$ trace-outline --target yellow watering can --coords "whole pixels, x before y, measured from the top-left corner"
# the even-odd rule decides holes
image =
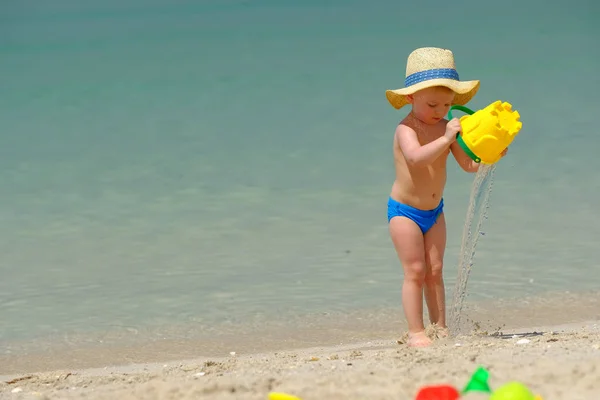
[[[460,117],[461,131],[457,135],[457,141],[467,155],[477,163],[492,164],[498,161],[501,157],[501,153],[506,149],[516,136],[521,129],[522,125],[518,111],[512,109],[512,104],[498,100],[492,103],[483,109],[475,112],[464,106],[455,105],[450,108],[448,115],[449,119],[453,119],[452,110],[460,110],[470,115]]]

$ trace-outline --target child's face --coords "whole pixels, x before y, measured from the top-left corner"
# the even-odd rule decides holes
[[[420,120],[427,124],[436,124],[449,113],[448,112],[454,98],[455,94],[452,90],[445,87],[431,87],[417,92],[413,95],[409,95],[408,98],[409,102],[413,104],[413,112],[417,117]]]

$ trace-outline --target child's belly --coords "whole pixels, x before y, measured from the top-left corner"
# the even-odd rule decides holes
[[[445,171],[437,171],[434,173],[424,170],[417,173],[402,175],[398,176],[392,187],[391,196],[394,200],[422,210],[430,210],[436,208],[439,204],[442,198],[446,180],[446,175]]]

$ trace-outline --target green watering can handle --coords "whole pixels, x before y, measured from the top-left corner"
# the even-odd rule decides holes
[[[474,114],[474,111],[464,106],[458,105],[454,105],[450,107],[448,115],[448,118],[451,119],[453,118],[452,112],[453,110],[457,110],[462,111],[470,115]]]
[[[456,136],[457,141],[461,147],[470,158],[477,163],[481,163],[481,159],[472,152],[464,142],[460,135],[459,131]],[[452,114],[452,110],[457,110],[462,111],[470,115],[474,114],[474,111],[464,106],[459,105],[455,105],[450,107],[448,114],[448,119],[450,120],[454,118]]]

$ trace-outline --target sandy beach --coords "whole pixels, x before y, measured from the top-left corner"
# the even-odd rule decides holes
[[[436,340],[431,348],[413,349],[402,343],[402,336],[379,332],[377,340],[350,341],[335,345],[323,340],[326,345],[306,347],[290,346],[286,349],[257,352],[241,351],[174,361],[119,363],[92,368],[61,368],[30,372],[23,365],[20,372],[0,376],[0,399],[233,399],[266,400],[270,392],[282,392],[292,394],[304,400],[319,399],[362,399],[381,400],[414,399],[419,388],[426,385],[450,384],[461,390],[479,366],[489,370],[492,390],[507,382],[517,380],[525,384],[544,399],[593,400],[600,398],[600,320],[597,316],[597,298],[587,297],[587,304],[582,297],[565,297],[545,307],[525,302],[521,311],[512,309],[520,318],[509,322],[508,328],[497,330],[472,329],[449,338]],[[508,317],[511,308],[505,306],[498,314]],[[572,322],[585,315],[595,317],[586,321]],[[538,324],[544,321],[562,321],[554,325]],[[529,306],[531,317],[524,312]],[[469,315],[477,312],[471,309]]]
[[[597,125],[600,2],[532,1],[518,5],[470,0],[450,4],[445,1],[407,2],[382,0],[369,7],[362,1],[31,0],[2,2],[0,17],[0,119],[2,178],[0,182],[0,400],[268,400],[271,392],[287,393],[303,400],[414,400],[420,387],[447,384],[462,390],[479,367],[489,371],[492,389],[517,379],[545,400],[600,400],[600,278],[598,259],[600,175],[594,166],[600,144]],[[414,191],[443,197],[446,236],[443,254],[446,315],[453,336],[435,339],[431,348],[410,349],[404,340],[407,328],[402,303],[404,271],[390,235],[386,205],[396,178],[394,151],[397,125],[420,108],[409,103],[397,110],[386,96],[420,78],[424,86],[438,68],[451,85],[479,81],[477,93],[453,98],[470,110],[454,109],[452,117],[467,118],[500,100],[519,113],[520,129],[502,137],[511,150],[496,164],[483,163],[479,173],[465,173],[459,152],[446,152],[425,169],[443,186]],[[438,57],[413,64],[408,55],[425,45],[445,49]],[[466,301],[459,325],[456,318],[458,299]],[[465,124],[460,137],[477,137]],[[459,400],[491,399],[472,394]],[[435,170],[447,155],[447,169]],[[481,157],[483,148],[470,146]]]

